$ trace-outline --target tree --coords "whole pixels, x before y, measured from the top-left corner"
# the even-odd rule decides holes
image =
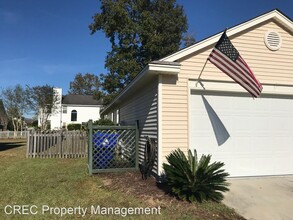
[[[5,107],[6,108],[6,112],[13,125],[14,132],[15,131],[17,131],[22,130],[24,122],[24,114],[29,112],[30,108],[29,107],[30,100],[29,102],[29,91],[18,84],[14,87],[10,87],[3,90],[2,92],[2,96]]]
[[[185,48],[190,46],[196,43],[196,40],[193,35],[194,34],[188,33],[184,35],[182,39],[183,41],[183,45]]]
[[[115,95],[129,83],[142,69],[146,64],[153,60],[157,60],[178,50],[180,46],[182,35],[187,29],[187,19],[183,11],[183,7],[177,4],[175,0],[101,0],[101,13],[98,13],[93,16],[93,22],[89,27],[93,34],[97,31],[103,31],[111,43],[112,49],[106,57],[105,66],[109,72],[106,74],[102,75],[104,89],[108,94]]]
[[[4,106],[3,102],[0,98],[0,129],[5,130],[7,129],[8,121],[8,119]]]
[[[102,96],[101,88],[101,84],[98,76],[97,76],[93,74],[87,73],[84,75],[83,75],[80,73],[76,74],[74,81],[70,82],[70,89],[68,93],[70,94],[87,95],[93,95],[95,99],[99,100]]]
[[[52,86],[48,85],[43,85],[45,86],[37,86],[29,88],[28,86],[28,88],[30,92],[30,104],[33,110],[38,113],[39,120],[41,131],[46,130],[48,123],[48,118],[52,115],[58,113],[59,110],[60,112],[59,106],[61,103],[61,94],[58,94],[54,88]]]

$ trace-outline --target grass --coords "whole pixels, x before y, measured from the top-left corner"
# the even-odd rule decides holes
[[[90,177],[87,172],[87,163],[86,159],[25,159],[25,153],[26,149],[24,140],[0,140],[0,190],[1,194],[0,201],[0,219],[60,219],[60,214],[54,214],[53,209],[51,213],[42,213],[43,206],[56,207],[55,213],[57,213],[60,208],[65,207],[67,211],[71,207],[87,208],[86,214],[83,218],[76,208],[77,213],[64,215],[61,219],[122,219],[123,213],[115,215],[101,215],[91,213],[90,208],[99,206],[104,207],[130,207],[134,208],[143,207],[157,208],[159,205],[161,208],[161,215],[127,215],[126,219],[243,219],[232,210],[221,204],[209,202],[201,204],[192,204],[186,205],[186,203],[178,201],[174,203],[170,204],[160,201],[153,201],[152,205],[147,201],[131,194],[126,194],[118,190],[112,190],[104,186],[102,178],[98,175]],[[22,214],[6,215],[4,209],[9,212],[12,205],[23,205]],[[32,212],[37,214],[25,214],[29,211],[24,208],[32,207]],[[6,205],[10,205],[8,210]]]

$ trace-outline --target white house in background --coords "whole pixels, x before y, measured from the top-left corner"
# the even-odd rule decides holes
[[[50,124],[51,129],[59,129],[63,127],[67,127],[68,124],[81,124],[90,120],[96,121],[100,119],[100,110],[102,106],[101,101],[96,100],[90,95],[68,95],[62,96],[62,88],[54,88],[56,93],[59,97],[58,101],[59,100],[63,100],[56,105],[58,105],[56,110],[54,114],[50,116],[48,120]]]

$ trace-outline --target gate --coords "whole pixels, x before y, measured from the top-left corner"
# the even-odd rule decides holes
[[[133,170],[138,170],[138,130],[136,126],[101,126],[93,125],[91,120],[88,124],[88,162],[89,174],[105,172],[113,172]]]

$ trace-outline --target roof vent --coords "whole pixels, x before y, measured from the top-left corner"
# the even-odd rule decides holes
[[[280,49],[282,42],[282,41],[281,37],[279,33],[275,31],[268,31],[265,35],[265,40],[264,38],[265,44],[270,50],[275,51],[279,49]]]

